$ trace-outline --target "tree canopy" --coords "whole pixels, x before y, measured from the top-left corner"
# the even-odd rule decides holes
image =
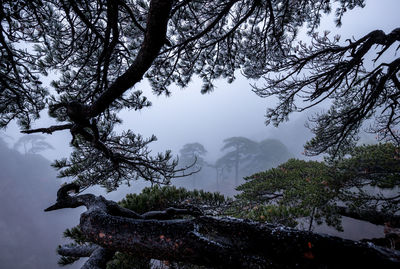
[[[139,110],[152,105],[135,86],[146,76],[156,94],[170,94],[171,83],[186,88],[194,74],[203,79],[203,92],[212,91],[214,79],[225,78],[230,82],[235,79],[235,70],[242,70],[247,78],[259,78],[271,71],[279,71],[298,66],[303,69],[308,63],[317,64],[314,58],[327,65],[314,68],[315,78],[327,79],[337,76],[338,80],[327,84],[316,79],[310,81],[307,85],[318,87],[311,99],[316,101],[327,92],[332,96],[354,71],[361,67],[364,54],[375,44],[389,47],[398,39],[397,30],[387,35],[377,31],[345,47],[329,43],[326,38],[319,39],[311,52],[304,46],[296,47],[294,41],[300,28],[305,24],[311,32],[319,25],[322,15],[331,12],[333,5],[337,5],[335,14],[338,24],[346,11],[358,6],[364,7],[364,0],[328,1],[301,1],[291,2],[248,0],[203,1],[199,0],[105,1],[83,1],[53,0],[13,1],[2,1],[0,13],[1,93],[1,127],[16,119],[26,133],[42,132],[51,133],[62,130],[69,130],[73,137],[71,144],[75,148],[70,158],[58,161],[55,165],[60,171],[60,175],[74,177],[81,186],[100,184],[110,190],[115,189],[121,182],[142,178],[156,182],[167,182],[176,175],[176,163],[169,152],[154,156],[150,155],[148,144],[154,141],[155,137],[146,139],[129,130],[118,134],[113,128],[122,121],[118,117],[118,112],[123,109]],[[398,66],[396,60],[385,77],[389,65],[382,64],[371,73],[366,72],[363,81],[369,81],[364,89],[366,101],[355,105],[354,113],[343,113],[352,117],[352,124],[345,124],[343,128],[318,128],[326,130],[316,137],[329,137],[333,139],[327,145],[350,138],[369,111],[373,113],[379,106],[377,102],[388,107],[384,112],[394,111],[388,123],[396,124],[396,91]],[[282,102],[268,117],[280,123],[294,108],[294,99],[301,89],[286,87],[294,92],[280,89],[286,80],[281,83],[270,84],[269,90],[256,90],[261,95],[280,95]],[[42,110],[47,110],[50,116],[58,120],[61,124],[30,130],[32,122],[39,117]],[[344,94],[336,95],[356,102],[357,98],[347,98],[360,92],[356,88],[356,75],[350,88],[343,87]],[[384,78],[378,91],[372,91],[372,79],[378,81],[382,74]],[[43,83],[47,74],[57,74],[50,87]],[[353,54],[358,54],[351,62],[344,58]],[[339,68],[342,63],[348,67]],[[337,54],[341,57],[329,57]],[[333,133],[325,135],[328,130]],[[294,51],[301,53],[293,55]]]
[[[317,155],[324,152],[329,152],[334,155],[339,155],[353,146],[358,139],[358,134],[363,124],[367,122],[371,125],[366,131],[376,133],[379,139],[400,144],[400,138],[398,126],[400,122],[399,105],[400,77],[400,58],[391,55],[389,60],[381,60],[382,55],[400,41],[400,27],[387,34],[381,30],[375,30],[356,40],[347,39],[345,44],[339,42],[340,36],[329,38],[329,32],[325,31],[322,35],[313,32],[311,44],[300,41],[298,45],[291,48],[287,54],[279,62],[271,61],[258,73],[265,78],[265,86],[255,87],[255,92],[262,97],[277,96],[280,100],[277,106],[267,110],[267,123],[272,122],[277,125],[287,119],[289,114],[294,111],[302,111],[317,105],[326,100],[330,100],[332,104],[327,112],[317,114],[311,120],[310,128],[316,136],[305,145],[306,153],[310,155]],[[375,54],[373,61],[368,61],[368,54]],[[302,100],[306,105],[300,106]]]
[[[247,138],[243,137],[231,137],[224,140],[224,145],[222,148],[223,151],[229,151],[225,155],[218,159],[216,162],[217,167],[225,167],[229,169],[234,168],[234,172],[235,184],[237,187],[239,178],[239,167],[244,161],[248,161],[251,156],[256,152],[257,148],[257,143]]]

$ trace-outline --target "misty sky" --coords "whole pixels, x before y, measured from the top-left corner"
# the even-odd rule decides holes
[[[157,97],[151,93],[146,82],[142,83],[134,88],[144,91],[154,106],[138,111],[126,111],[121,113],[124,123],[119,130],[130,129],[146,137],[155,134],[159,140],[152,145],[154,153],[168,149],[172,149],[176,155],[183,144],[197,142],[202,143],[208,151],[206,158],[212,161],[219,157],[223,139],[233,136],[244,136],[259,141],[266,138],[276,138],[285,143],[296,157],[301,156],[302,146],[310,135],[303,125],[307,115],[292,114],[289,121],[277,129],[271,126],[266,127],[264,123],[264,116],[267,107],[272,107],[274,99],[263,99],[255,95],[251,90],[249,83],[237,72],[237,79],[231,84],[221,80],[216,83],[217,87],[211,94],[202,95],[200,91],[201,83],[200,79],[194,79],[186,89],[172,88],[172,96],[168,98],[164,96]],[[400,19],[398,14],[400,6],[400,0],[367,0],[365,9],[358,8],[347,12],[343,19],[343,25],[340,29],[335,27],[333,16],[328,16],[324,18],[320,27],[321,31],[328,29],[331,33],[330,37],[340,33],[343,42],[348,38],[358,38],[377,28],[389,32],[398,26]],[[69,132],[65,131],[46,136],[49,142],[56,149],[43,152],[44,156],[50,160],[61,157],[67,157],[70,150],[68,146],[71,139]],[[13,144],[18,138],[19,134],[15,124],[11,124],[4,134],[10,136],[4,140]],[[48,127],[49,120],[44,113],[42,119],[32,127]],[[394,51],[385,54],[392,59]],[[301,34],[299,38],[305,38],[305,34]]]

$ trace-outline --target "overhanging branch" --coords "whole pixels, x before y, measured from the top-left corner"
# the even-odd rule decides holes
[[[51,134],[56,131],[71,129],[73,126],[73,124],[63,124],[65,125],[61,125],[51,126],[46,128],[42,128],[25,130],[21,131],[21,133],[29,134],[36,133],[42,133]]]
[[[90,106],[90,117],[94,117],[105,111],[110,105],[126,91],[132,87],[141,80],[146,71],[147,71],[156,57],[157,57],[160,50],[165,43],[166,37],[166,33],[169,15],[171,10],[173,1],[171,0],[152,0],[150,4],[144,40],[138,53],[132,65],[128,68],[126,72],[116,79],[112,85]]]

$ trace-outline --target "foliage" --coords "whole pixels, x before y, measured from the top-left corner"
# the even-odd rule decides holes
[[[148,259],[143,258],[119,252],[117,252],[111,261],[107,263],[107,265],[106,269],[148,269],[152,268],[151,265],[150,260]]]
[[[265,139],[257,144],[257,148],[255,153],[252,157],[250,163],[244,168],[247,174],[249,174],[265,170],[270,168],[275,167],[282,163],[286,161],[290,158],[292,154],[290,153],[288,149],[282,142],[277,139]]]
[[[368,210],[374,212],[394,215],[399,213],[400,196],[395,194],[400,185],[400,168],[399,148],[389,142],[385,144],[365,145],[354,148],[350,154],[345,158],[338,160],[327,162],[306,161],[293,159],[279,166],[246,178],[246,182],[236,189],[242,192],[237,196],[236,204],[230,213],[240,217],[247,217],[259,221],[264,221],[292,226],[307,221],[310,230],[315,221],[318,225],[324,222],[341,231],[340,207],[344,205],[354,211]]]
[[[391,143],[384,143],[386,144],[366,145],[360,146],[355,148],[349,153],[349,157],[339,161],[334,161],[331,165],[336,168],[341,176],[335,181],[336,188],[340,187],[341,199],[347,201],[348,207],[372,209],[377,210],[391,214],[397,214],[399,211],[400,197],[396,192],[400,185],[400,155],[399,157],[400,148]]]
[[[379,139],[400,144],[400,133],[398,127],[400,120],[399,94],[400,88],[400,59],[391,53],[387,62],[380,58],[400,40],[400,27],[387,34],[381,30],[375,30],[354,41],[347,40],[344,44],[339,42],[341,36],[329,37],[329,31],[325,31],[322,35],[313,32],[311,42],[304,42],[300,40],[297,46],[292,46],[286,57],[279,61],[271,61],[259,72],[264,75],[265,82],[264,86],[256,87],[255,92],[262,97],[277,96],[279,101],[275,108],[268,109],[267,116],[267,124],[272,123],[276,126],[288,119],[288,115],[295,111],[303,111],[317,105],[326,100],[330,101],[331,106],[328,111],[316,114],[311,120],[309,126],[315,135],[305,146],[307,155],[316,155],[325,152],[335,155],[342,154],[358,140],[358,134],[364,123],[369,125],[368,131],[378,134]],[[373,62],[364,60],[375,54]]]
[[[243,192],[236,196],[237,200],[237,215],[240,217],[246,217],[261,221],[265,221],[293,226],[298,224],[298,219],[308,217],[310,222],[315,221],[320,224],[324,219],[333,224],[337,224],[336,216],[326,214],[331,212],[335,195],[327,186],[332,179],[331,174],[327,166],[323,163],[312,161],[307,162],[302,160],[291,159],[285,163],[280,165],[276,168],[272,168],[264,172],[258,173],[246,178],[246,182],[236,189]]]
[[[106,150],[108,153],[104,155],[97,149],[93,147],[91,143],[79,138],[79,147],[76,146],[69,159],[57,160],[51,165],[60,171],[58,177],[75,177],[75,182],[79,184],[83,187],[89,187],[95,182],[110,191],[114,190],[123,182],[129,183],[130,181],[142,178],[158,184],[168,184],[171,178],[180,170],[176,170],[177,160],[171,160],[172,156],[171,151],[166,151],[165,154],[159,153],[155,156],[149,156],[150,150],[147,145],[156,140],[156,136],[146,139],[129,131],[114,137],[110,141],[112,146]],[[121,151],[121,147],[127,149]]]
[[[72,240],[73,242],[67,245],[67,246],[72,248],[78,246],[89,245],[92,243],[88,243],[87,240],[81,230],[79,226],[77,226],[70,229],[66,229],[63,234],[64,238],[66,238]],[[64,266],[69,265],[79,260],[79,257],[69,256],[63,256],[62,254],[58,261],[59,266]],[[57,251],[62,247],[60,246],[59,246]]]
[[[243,137],[231,137],[224,140],[224,145],[221,150],[230,150],[223,156],[216,161],[216,166],[220,169],[227,168],[229,172],[233,167],[235,170],[235,175],[234,173],[235,181],[235,185],[238,186],[239,173],[240,165],[247,160],[249,160],[250,156],[256,151],[257,147],[257,143],[247,138]]]
[[[365,145],[357,147],[351,150],[349,154],[349,158],[343,159],[342,161],[334,163],[338,169],[346,171],[347,178],[360,181],[366,182],[370,185],[379,187],[380,188],[389,188],[391,189],[400,184],[400,152],[399,148],[389,142],[384,144],[370,145]]]
[[[290,227],[295,227],[298,223],[295,218],[303,217],[306,213],[298,209],[293,208],[280,205],[274,205],[270,204],[266,205],[262,204],[253,206],[249,205],[241,204],[240,206],[236,205],[226,212],[227,214],[232,215],[239,218],[245,218],[261,222],[264,222],[272,224],[277,224],[284,225]]]
[[[161,210],[174,205],[190,204],[191,205],[208,205],[217,208],[225,202],[225,197],[217,193],[206,192],[202,190],[197,190],[189,191],[183,188],[177,188],[174,186],[162,186],[164,187],[155,186],[150,188],[146,188],[139,194],[128,194],[120,203],[120,205],[138,213],[143,213],[154,210]]]

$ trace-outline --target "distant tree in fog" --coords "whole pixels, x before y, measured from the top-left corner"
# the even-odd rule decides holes
[[[45,141],[45,137],[41,135],[25,135],[18,139],[18,140],[14,145],[14,149],[18,149],[22,147],[24,151],[25,154],[30,153],[35,154],[42,151],[49,149],[54,149],[52,145]]]
[[[207,152],[203,145],[199,143],[188,143],[190,144],[185,144],[179,152],[179,161],[178,165],[183,168],[188,167],[185,172],[189,172],[194,173],[190,177],[186,179],[181,180],[186,180],[193,179],[193,188],[196,188],[196,181],[199,175],[197,174],[207,165],[204,157]]]
[[[274,167],[286,161],[293,156],[288,149],[282,142],[277,139],[266,139],[257,143],[257,149],[251,157],[247,164],[243,169],[246,173],[248,175]]]
[[[223,156],[216,161],[218,167],[222,168],[226,167],[228,169],[234,168],[234,172],[235,186],[239,185],[239,173],[240,167],[244,162],[248,161],[257,150],[257,143],[247,138],[243,137],[231,137],[224,140],[224,144],[221,151],[227,151]]]
[[[239,176],[247,175],[273,167],[287,160],[291,157],[291,154],[284,144],[282,144],[278,139],[266,139],[260,142],[256,142],[244,137],[232,137],[224,140],[224,145],[222,149],[224,151],[228,151],[216,161],[215,166],[218,170],[221,178],[232,172],[234,169],[235,186],[238,186]]]
[[[199,143],[188,143],[190,144],[185,144],[179,152],[179,164],[182,166],[189,166],[194,164],[194,165],[193,169],[200,168],[204,166],[206,162],[205,163],[204,156],[205,156],[207,152],[203,145]]]

